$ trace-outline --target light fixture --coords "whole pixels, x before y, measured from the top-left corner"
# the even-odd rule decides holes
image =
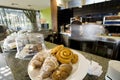
[[[33,9],[34,11],[34,9],[30,3],[28,6],[27,4],[28,8],[29,9]]]
[[[11,3],[11,5],[19,5],[16,3]]]
[[[63,1],[64,0],[56,0],[57,4],[57,6],[62,6],[64,4]]]

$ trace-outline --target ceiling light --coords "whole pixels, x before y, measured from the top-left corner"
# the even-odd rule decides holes
[[[11,5],[19,5],[16,3],[11,3]]]

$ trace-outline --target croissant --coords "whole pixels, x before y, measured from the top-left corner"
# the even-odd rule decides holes
[[[35,56],[31,62],[32,66],[36,69],[37,68],[41,68],[42,65],[44,61],[47,56],[48,55],[42,53],[42,52],[40,53],[39,53]]]
[[[58,60],[60,62],[64,64],[66,64],[71,63],[72,57],[73,59],[73,54],[71,50],[67,48],[62,48],[64,49],[59,50],[56,55],[56,57]]]
[[[46,58],[41,68],[39,73],[40,73],[38,77],[40,77],[40,79],[44,79],[50,77],[50,76],[52,73],[59,65],[56,58],[54,56],[50,56]]]
[[[51,50],[51,54],[54,55],[60,50],[65,47],[63,45],[59,45],[57,46]]]
[[[68,64],[61,64],[59,68],[55,71],[53,72],[52,76],[52,80],[65,80],[70,74],[72,70],[72,65]]]

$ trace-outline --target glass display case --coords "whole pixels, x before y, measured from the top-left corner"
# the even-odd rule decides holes
[[[112,16],[105,16],[103,20],[103,25],[112,26],[110,25],[115,26],[120,26],[120,16],[114,15]]]
[[[118,33],[116,34],[120,33],[120,16],[116,15],[111,15],[113,16],[105,16],[103,19],[103,24],[110,34],[111,33]]]

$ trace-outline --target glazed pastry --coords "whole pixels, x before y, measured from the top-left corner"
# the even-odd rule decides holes
[[[73,54],[73,58],[72,58],[71,62],[74,64],[78,62],[78,55],[77,54]]]
[[[60,46],[57,46],[51,50],[51,54],[54,55],[60,50],[65,47],[62,45],[58,45]]]
[[[52,76],[52,80],[65,80],[70,74],[72,70],[72,65],[68,64],[61,64],[57,70],[53,72]]]
[[[56,58],[54,56],[50,56],[46,58],[40,70],[38,78],[39,77],[41,80],[47,78],[51,75],[53,71],[57,69],[59,65]]]
[[[67,48],[62,48],[64,49],[59,50],[56,55],[56,57],[60,63],[66,64],[71,63],[72,57],[73,59],[73,54],[71,50]]]

